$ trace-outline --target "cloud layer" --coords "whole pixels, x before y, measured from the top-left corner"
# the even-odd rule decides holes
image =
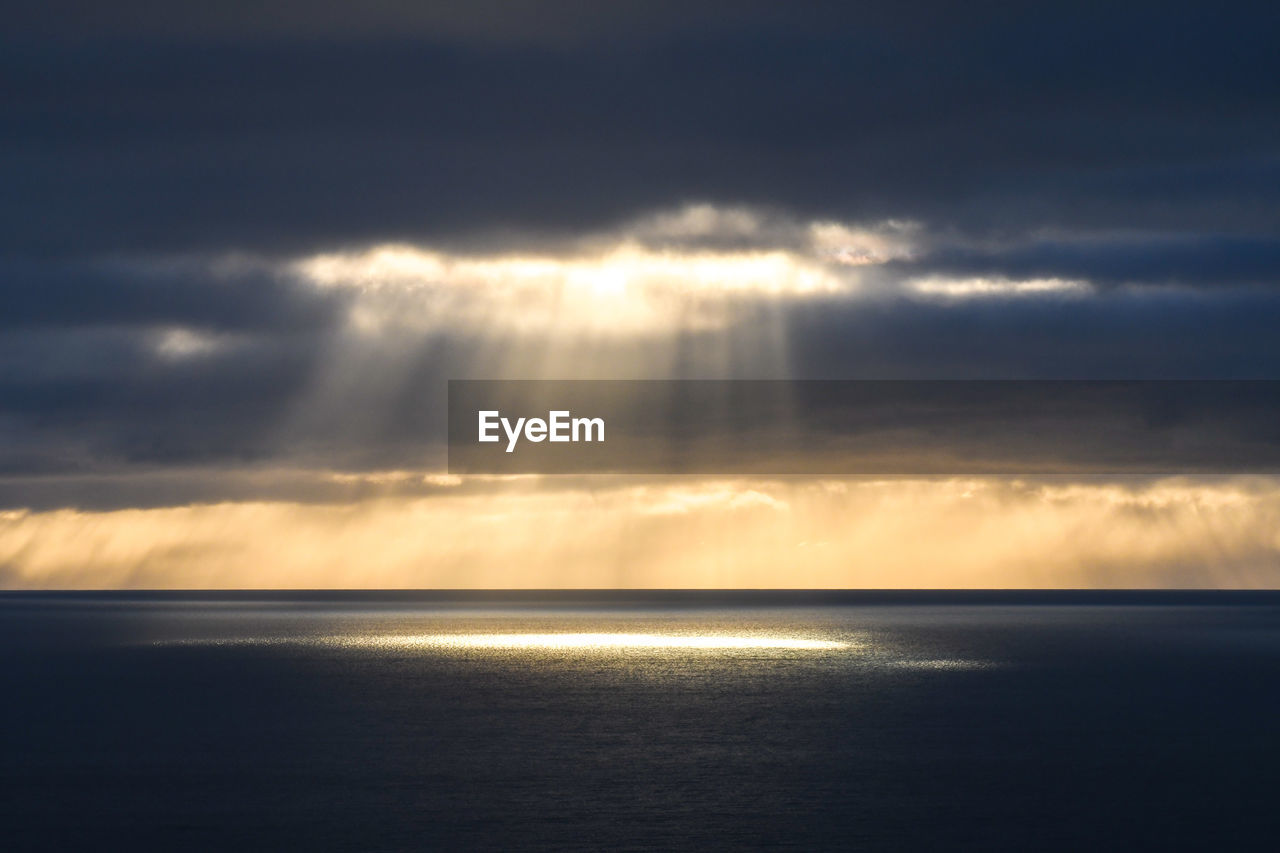
[[[1041,251],[1042,238],[993,244],[908,220],[857,222],[801,219],[772,209],[702,203],[637,215],[623,224],[551,239],[514,235],[503,245],[375,244],[326,252],[276,255],[233,250],[215,253],[8,261],[8,309],[0,326],[0,426],[6,437],[0,468],[10,475],[120,475],[174,466],[186,470],[305,468],[349,471],[443,467],[444,389],[448,378],[1271,378],[1280,362],[1280,293],[1267,283],[1174,281],[1076,268],[966,267],[957,257],[1018,258]],[[1077,257],[1098,257],[1101,271],[1128,237],[1108,233],[1071,235]],[[1081,278],[1036,277],[1062,272]]]
[[[545,491],[529,487],[489,494],[385,499],[323,505],[249,502],[93,513],[66,510],[0,513],[0,585],[8,587],[273,588],[685,587],[816,588],[988,587],[1005,588],[1275,587],[1280,556],[1280,486],[1269,480],[1245,480],[1208,485],[1176,480],[1136,486],[1043,485],[976,481],[726,482],[626,485]]]
[[[446,378],[1277,378],[1280,367],[1280,12],[1255,5],[1051,3],[1022,8],[942,3],[535,3],[187,3],[59,1],[10,10],[0,46],[0,186],[0,507],[10,512],[9,583],[69,583],[72,556],[51,557],[52,539],[83,530],[115,582],[166,585],[162,560],[110,557],[121,524],[171,524],[173,548],[232,522],[300,530],[325,514],[381,507],[392,530],[440,496],[441,469]],[[231,558],[200,557],[171,576],[221,583]],[[412,472],[405,481],[375,482],[386,472]]]

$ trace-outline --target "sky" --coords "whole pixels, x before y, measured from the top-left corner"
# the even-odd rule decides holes
[[[1028,479],[974,478],[456,477],[445,471],[445,381],[464,378],[1077,379],[1278,379],[1280,362],[1280,10],[1255,3],[1007,3],[413,2],[53,2],[5,5],[0,66],[0,587],[1275,587],[1280,584],[1280,479],[1259,475]]]

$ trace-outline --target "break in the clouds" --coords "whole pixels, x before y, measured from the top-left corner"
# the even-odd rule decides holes
[[[378,472],[402,472],[417,501],[441,500],[444,381],[450,378],[1276,378],[1280,364],[1280,12],[1251,3],[1006,4],[542,3],[91,3],[63,0],[6,9],[0,56],[0,503],[13,513],[86,511],[58,516],[57,535],[119,523],[108,511],[159,512],[184,503],[360,506],[379,497]],[[36,515],[20,515],[7,529],[8,584],[43,575],[12,571]]]
[[[511,232],[505,241],[378,242],[302,252],[117,253],[83,258],[11,258],[4,266],[8,303],[0,330],[5,442],[0,465],[11,474],[121,473],[150,466],[260,466],[346,470],[427,469],[442,462],[444,382],[453,378],[1270,378],[1279,362],[1280,291],[1270,279],[1204,279],[1117,273],[1114,259],[1125,244],[1146,258],[1153,239],[1109,230],[1054,232],[1053,245],[1071,245],[1073,264],[1027,266],[1026,257],[1044,253],[1045,234],[982,239],[908,218],[867,221],[808,219],[775,209],[703,202],[639,213],[622,223],[551,236],[535,231]],[[1186,242],[1170,236],[1155,243],[1186,252]]]

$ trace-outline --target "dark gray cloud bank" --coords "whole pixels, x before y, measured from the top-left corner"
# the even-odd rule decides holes
[[[0,471],[10,478],[276,466],[353,470],[438,466],[445,378],[530,375],[554,353],[561,376],[779,376],[850,378],[1280,378],[1280,11],[1262,4],[801,4],[245,4],[59,3],[11,7],[0,50]],[[288,272],[294,259],[395,241],[464,256],[571,251],[586,235],[620,233],[643,216],[693,203],[754,210],[773,223],[918,224],[914,247],[875,267],[875,298],[839,293],[782,301],[718,329],[647,330],[615,339],[449,323],[359,336],[350,331],[359,289],[314,287]],[[1072,281],[1084,289],[940,299],[901,285],[929,280]],[[786,248],[788,237],[761,232],[695,239],[703,248]],[[2,503],[23,506],[26,487],[9,486]],[[662,249],[663,239],[635,232],[633,241]],[[765,331],[784,330],[770,350]]]

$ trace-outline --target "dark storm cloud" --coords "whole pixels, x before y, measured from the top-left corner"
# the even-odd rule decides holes
[[[134,463],[157,464],[196,460],[214,462],[255,460],[275,450],[274,426],[286,414],[345,315],[343,299],[258,268],[219,273],[195,259],[134,262],[35,261],[21,258],[0,262],[5,304],[0,321],[0,469],[6,472],[86,471]]]
[[[1090,239],[1070,241],[1033,241],[1003,250],[964,248],[943,249],[909,261],[893,264],[903,274],[993,275],[1014,278],[1052,277],[1087,281],[1098,286],[1136,283],[1193,285],[1280,284],[1280,237],[1255,238],[1206,234],[1177,237]]]
[[[524,369],[555,351],[584,375],[643,375],[647,365],[671,363],[670,343],[633,340],[597,344],[451,328],[362,339],[347,326],[352,294],[314,288],[283,272],[282,259],[399,239],[435,248],[558,249],[688,201],[762,206],[796,242],[815,218],[876,225],[890,218],[924,223],[920,251],[885,266],[883,277],[1077,278],[1097,287],[1093,295],[939,300],[905,296],[796,302],[777,309],[788,336],[786,369],[801,377],[1264,378],[1280,374],[1280,296],[1280,136],[1280,11],[1251,4],[1091,4],[461,3],[97,3],[69,1],[8,8],[0,62],[0,469],[9,475],[279,464],[356,470],[437,464],[444,379]],[[724,338],[688,332],[676,342],[675,374],[752,373],[742,354],[723,367]],[[728,235],[722,245],[751,247],[757,235]],[[215,484],[181,494],[243,493]],[[751,339],[735,341],[736,354],[761,348]],[[1164,285],[1136,293],[1112,285]],[[25,486],[3,492],[19,506]]]
[[[178,38],[236,37],[240,38],[271,37],[342,39],[405,35],[445,37],[467,41],[561,44],[602,37],[620,38],[678,32],[713,25],[736,27],[766,24],[805,27],[822,20],[822,5],[781,11],[758,0],[740,0],[734,4],[693,3],[676,0],[613,0],[607,4],[583,0],[473,0],[463,3],[410,0],[367,0],[358,4],[336,0],[228,0],[213,4],[174,4],[158,0],[120,0],[107,7],[89,0],[54,0],[24,7],[12,16],[23,28],[49,36],[124,35]]]
[[[523,381],[449,382],[449,472],[454,474],[645,473],[724,475],[1023,476],[1027,475],[1239,473],[1280,472],[1280,382],[1022,381],[876,381],[863,381]],[[555,429],[548,413],[558,410],[564,436],[562,442],[521,440],[519,420],[546,416],[542,429]],[[599,419],[597,435],[580,442],[574,415]],[[477,420],[492,424],[493,442],[477,442]]]
[[[528,337],[498,343],[475,334],[440,334],[361,343],[336,331],[233,337],[206,352],[174,356],[157,351],[151,329],[39,331],[7,334],[0,349],[3,450],[0,465],[6,473],[116,471],[130,467],[269,464],[347,470],[432,468],[443,464],[444,380],[457,377],[537,376],[527,370],[554,351],[580,378],[644,377],[671,352],[670,343],[636,341],[603,348],[597,343]],[[1058,300],[980,299],[957,305],[898,299],[874,302],[834,300],[793,306],[783,313],[789,331],[786,370],[797,378],[1208,378],[1271,378],[1280,366],[1280,299],[1270,290],[1209,295],[1179,291]],[[715,334],[688,333],[677,344],[673,374],[690,378],[724,375]],[[750,379],[760,374],[730,367],[731,374]]]
[[[175,359],[160,355],[150,344],[150,331],[9,335],[0,349],[0,435],[5,436],[0,451],[0,469],[7,473],[110,470],[129,464],[157,465],[190,462],[216,463],[253,462],[277,450],[276,429],[313,369],[318,341],[275,337],[238,342],[223,352]]]
[[[694,3],[661,13],[630,11],[672,26],[632,27],[623,13],[566,41],[486,39],[480,13],[474,26],[340,26],[355,13],[325,6],[314,16],[288,11],[260,16],[200,12],[127,15],[100,30],[60,17],[83,38],[23,40],[18,28],[4,52],[3,251],[54,253],[238,247],[276,248],[469,233],[490,228],[579,229],[687,199],[771,204],[809,215],[870,219],[906,215],[965,231],[1011,230],[1048,225],[1261,234],[1274,232],[1280,188],[1280,60],[1274,50],[1280,13],[1256,7],[1125,4],[1022,8],[945,5],[821,6],[783,15],[754,8],[719,19],[720,7]],[[587,13],[565,4],[538,18],[552,30]],[[440,9],[419,16],[407,6],[385,6],[411,21],[474,16]],[[326,39],[300,39],[310,20],[332,19]],[[52,17],[29,11],[27,25],[48,33]],[[234,24],[203,29],[209,16]]]
[[[107,7],[92,0],[48,0],[11,9],[6,17],[16,31],[44,38],[73,40],[105,36],[190,41],[217,39],[323,39],[331,42],[396,37],[430,38],[468,44],[532,44],[571,48],[594,42],[614,44],[661,41],[693,33],[712,32],[744,39],[787,36],[848,35],[864,29],[881,38],[927,46],[943,45],[960,37],[1016,49],[1009,36],[1035,37],[1038,50],[1061,50],[1088,28],[1097,32],[1097,44],[1112,46],[1117,35],[1128,36],[1138,29],[1154,39],[1173,38],[1179,43],[1236,26],[1242,15],[1258,15],[1250,3],[1129,2],[1121,6],[1106,2],[1042,3],[1020,10],[998,0],[961,3],[944,0],[868,0],[854,4],[835,0],[813,0],[783,4],[768,0],[614,0],[606,4],[585,0],[472,0],[466,4],[434,0],[370,0],[357,4],[336,0],[225,0],[216,4],[175,4],[159,0],[118,0]]]
[[[878,304],[816,303],[797,307],[791,314],[790,356],[795,376],[809,378],[975,379],[980,378],[1059,379],[1265,379],[1280,376],[1280,295],[1264,289],[1224,289],[1213,293],[1163,288],[1154,292],[1116,291],[1093,297],[995,298],[953,302],[890,302]]]
[[[0,277],[4,290],[4,312],[0,314],[0,330],[37,327],[181,325],[201,329],[235,332],[293,332],[329,328],[339,319],[343,300],[336,294],[324,294],[264,270],[237,270],[220,275],[210,272],[210,264],[194,259],[133,263],[122,261],[97,263],[42,261],[20,258],[0,261]]]

